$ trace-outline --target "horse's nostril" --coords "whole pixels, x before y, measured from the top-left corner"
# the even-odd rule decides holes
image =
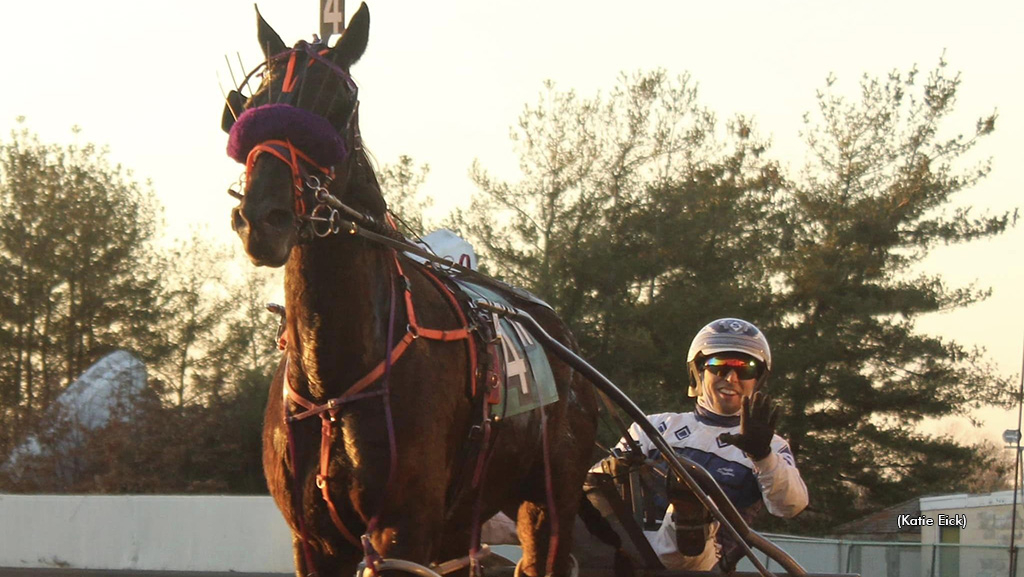
[[[291,225],[292,221],[292,216],[289,211],[276,209],[270,211],[267,215],[265,223],[275,228],[282,229]]]
[[[232,223],[231,223],[233,231],[238,231],[246,227],[247,224],[239,208],[233,208],[232,211]]]

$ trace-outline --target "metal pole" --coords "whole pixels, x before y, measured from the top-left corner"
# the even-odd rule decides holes
[[[1016,440],[1016,453],[1015,466],[1014,485],[1009,552],[1010,558],[1009,577],[1016,577],[1016,565],[1017,557],[1015,547],[1015,528],[1017,513],[1017,497],[1019,485],[1018,479],[1020,471],[1021,459],[1021,438],[1022,416],[1024,416],[1024,354],[1022,354],[1022,363],[1021,382],[1018,394],[1018,422]]]
[[[1015,529],[1017,506],[1017,499],[1019,478],[1018,474],[1020,470],[1021,462],[1021,452],[1020,441],[1018,438],[1016,452],[1013,502],[1011,516],[1010,554],[1009,573],[1009,577],[1016,577],[1017,553],[1015,545]]]
[[[1014,549],[1015,541],[1015,528],[1017,503],[1018,477],[1020,465],[1020,441],[1018,438],[1016,450],[1013,497],[1013,501],[1011,513],[1011,531],[1009,545],[1009,577],[1014,577],[1016,573],[1016,557]],[[1020,430],[1020,421],[1018,424],[1018,430]]]

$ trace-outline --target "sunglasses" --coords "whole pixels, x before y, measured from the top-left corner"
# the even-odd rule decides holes
[[[724,358],[716,357],[710,357],[705,361],[704,368],[716,376],[723,377],[727,376],[730,371],[735,371],[737,376],[741,380],[756,379],[762,372],[762,367],[760,363],[753,359]]]

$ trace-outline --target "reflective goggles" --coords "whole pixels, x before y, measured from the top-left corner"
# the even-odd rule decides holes
[[[730,371],[735,371],[738,379],[743,380],[755,379],[759,377],[763,371],[762,364],[756,360],[751,358],[746,359],[734,358],[724,358],[711,356],[705,360],[704,368],[719,377],[726,377]]]

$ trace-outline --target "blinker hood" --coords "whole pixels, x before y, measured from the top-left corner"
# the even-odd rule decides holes
[[[329,167],[337,164],[347,156],[347,149],[344,141],[327,119],[312,112],[282,103],[275,103],[252,108],[241,114],[230,129],[227,150],[228,156],[240,163],[245,164],[249,152],[260,143],[272,140],[287,140],[320,166]]]

